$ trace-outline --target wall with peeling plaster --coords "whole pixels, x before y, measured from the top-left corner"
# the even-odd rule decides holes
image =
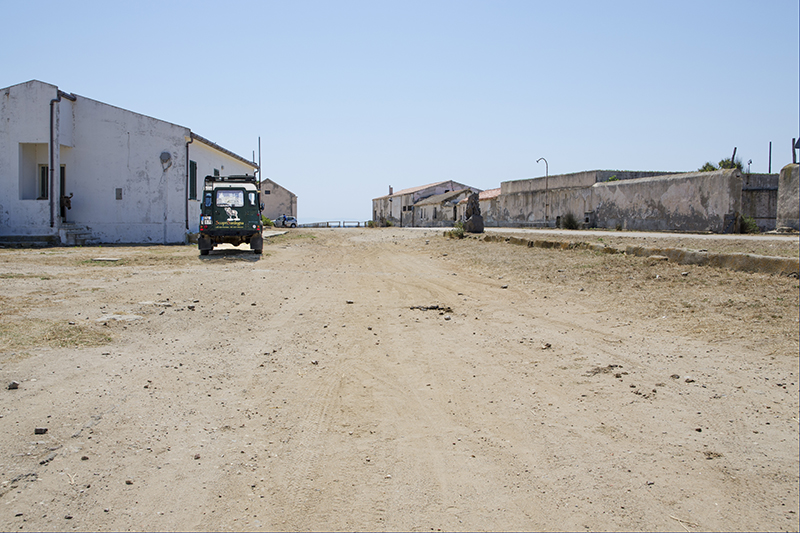
[[[57,97],[57,86],[33,81],[0,90],[0,192],[0,235],[10,234],[21,235],[55,235],[56,230],[50,228],[50,204],[48,199],[37,199],[37,181],[39,165],[48,165],[49,121],[50,100]]]
[[[719,233],[730,231],[726,226],[726,215],[741,214],[742,177],[740,171],[733,169],[710,172],[699,172],[612,182],[595,183],[592,187],[592,200],[595,222],[598,227],[612,228],[619,227],[630,230],[661,231],[708,231]]]
[[[778,187],[777,212],[777,227],[787,227],[796,230],[800,230],[800,165],[796,164],[791,164],[784,167],[780,173]]]
[[[192,137],[190,129],[77,95],[74,102],[64,98],[55,105],[55,126],[59,149],[55,154],[65,171],[65,195],[73,194],[71,209],[66,211],[66,220],[55,216],[54,227],[50,227],[50,200],[38,198],[37,184],[39,165],[49,165],[50,100],[58,96],[58,87],[35,80],[0,90],[0,191],[0,236],[63,236],[66,228],[86,228],[92,240],[107,243],[184,243],[188,231],[197,231],[199,216],[199,201],[187,202],[188,195],[186,142]],[[198,199],[202,191],[203,172],[219,168],[230,174],[254,174],[254,166],[248,166],[225,152],[195,140],[189,147],[189,158],[198,162]],[[57,177],[54,197],[57,216],[61,192]],[[168,154],[167,162],[161,160],[162,152]]]
[[[91,229],[92,236],[106,243],[176,243],[184,241],[185,227],[184,218],[186,191],[185,137],[190,135],[190,129],[78,96],[75,107],[73,162],[68,171],[66,194],[73,193],[72,208],[68,213],[67,220]],[[163,165],[159,156],[166,151],[171,159]],[[117,189],[121,189],[121,198],[118,199]]]
[[[714,172],[674,173],[623,171],[592,171],[515,181],[502,183],[495,214],[487,220],[487,225],[506,226],[554,226],[569,213],[585,226],[639,230],[702,231],[724,232],[742,211],[742,174],[737,170],[724,170]]]

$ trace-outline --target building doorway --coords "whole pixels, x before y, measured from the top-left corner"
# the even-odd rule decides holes
[[[67,222],[67,212],[71,207],[71,201],[72,195],[66,195],[66,172],[65,165],[60,165],[59,191],[60,195],[59,200],[60,210],[59,212],[62,222]]]

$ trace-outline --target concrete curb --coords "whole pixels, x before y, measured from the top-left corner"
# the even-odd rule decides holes
[[[719,254],[704,252],[696,252],[671,248],[652,248],[636,246],[627,246],[625,254],[641,257],[649,257],[655,255],[665,256],[670,261],[680,264],[705,265],[724,268],[739,271],[798,277],[800,273],[800,259],[774,257],[749,254]]]
[[[774,257],[749,254],[720,254],[704,252],[698,252],[673,248],[654,248],[638,246],[627,246],[624,251],[612,247],[594,243],[563,241],[530,240],[518,237],[506,237],[498,235],[486,235],[481,239],[486,242],[505,242],[515,245],[551,249],[588,249],[596,252],[614,254],[619,253],[639,257],[656,257],[660,260],[666,260],[680,264],[718,267],[739,271],[795,277],[800,277],[800,260],[792,258]]]

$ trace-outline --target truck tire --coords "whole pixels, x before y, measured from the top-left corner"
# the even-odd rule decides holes
[[[200,250],[200,254],[201,256],[205,256],[209,255],[210,250],[202,249]]]

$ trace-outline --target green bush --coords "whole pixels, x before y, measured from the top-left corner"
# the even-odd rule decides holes
[[[274,223],[271,219],[267,217],[262,215],[262,223],[264,227],[274,227]]]
[[[754,218],[750,217],[745,217],[742,219],[741,232],[744,233],[753,234],[760,233],[760,230]]]
[[[454,228],[447,233],[450,238],[463,239],[465,235],[463,223],[459,221],[454,224]]]
[[[734,160],[732,162],[730,158],[727,158],[720,161],[718,165],[720,169],[734,169],[743,170],[743,166],[742,162],[740,158],[737,158]]]
[[[565,229],[576,230],[580,228],[580,224],[574,215],[570,212],[567,212],[562,219],[562,227]]]
[[[718,170],[723,169],[734,169],[743,170],[743,165],[741,159],[737,158],[732,161],[728,158],[722,160],[716,165],[710,162],[706,162],[703,166],[698,169],[698,171],[703,172],[709,172]]]

